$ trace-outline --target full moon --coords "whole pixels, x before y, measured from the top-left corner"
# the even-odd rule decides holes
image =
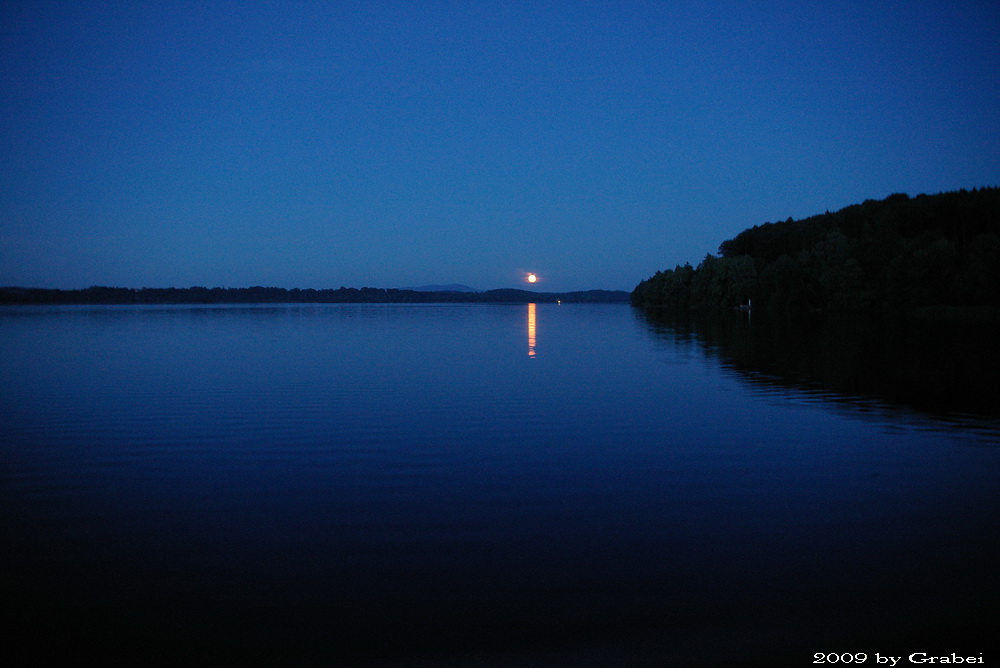
[[[526,278],[526,280],[530,283],[534,283],[538,280],[537,276],[533,273],[529,273]]]

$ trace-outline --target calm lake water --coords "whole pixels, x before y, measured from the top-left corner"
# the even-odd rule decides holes
[[[856,324],[790,331],[734,313],[712,323],[670,322],[621,305],[474,305],[458,304],[8,308],[0,311],[0,458],[3,600],[8,634],[38,655],[65,649],[83,656],[152,664],[197,659],[219,664],[592,665],[810,665],[816,652],[980,654],[998,626],[1000,482],[1000,396],[993,336],[907,329],[873,334]]]

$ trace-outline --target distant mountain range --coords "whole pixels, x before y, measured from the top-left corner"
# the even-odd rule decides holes
[[[82,290],[67,290],[13,287],[0,287],[0,304],[8,305],[83,304],[189,304],[332,303],[628,303],[629,293],[622,291],[595,290],[559,293],[540,293],[516,289],[476,291],[466,286],[438,286],[452,288],[461,287],[467,290],[385,289],[378,288],[296,289],[257,286],[246,288],[129,288],[95,286]]]
[[[472,293],[477,293],[483,291],[461,284],[447,284],[445,285],[428,285],[416,287],[410,287],[398,288],[401,290],[409,290],[419,292],[449,292]]]

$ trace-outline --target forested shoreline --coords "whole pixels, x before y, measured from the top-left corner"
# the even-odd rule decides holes
[[[169,304],[249,304],[272,303],[551,303],[559,302],[576,303],[628,303],[629,293],[622,291],[595,290],[560,293],[542,293],[513,289],[500,289],[481,292],[425,291],[380,288],[290,289],[275,287],[223,288],[190,287],[186,288],[133,288],[95,286],[85,289],[73,290],[9,287],[0,288],[0,304],[6,305]]]
[[[678,309],[761,308],[786,316],[814,312],[889,311],[904,314],[983,317],[993,319],[1000,317],[1000,189],[993,187],[913,197],[897,194],[803,219],[757,225],[720,244],[718,256],[708,254],[696,268],[688,264],[659,272],[638,284],[631,294],[632,305]]]

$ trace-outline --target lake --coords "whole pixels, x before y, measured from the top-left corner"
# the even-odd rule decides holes
[[[979,656],[998,626],[1000,483],[1000,395],[994,333],[955,327],[903,326],[872,331],[853,321],[791,329],[737,312],[703,322],[667,320],[621,305],[364,305],[305,305],[122,307],[13,307],[0,310],[0,461],[4,621],[10,638],[39,657],[64,651],[102,663],[174,664],[194,660],[222,665],[808,665],[817,653],[946,654]]]

